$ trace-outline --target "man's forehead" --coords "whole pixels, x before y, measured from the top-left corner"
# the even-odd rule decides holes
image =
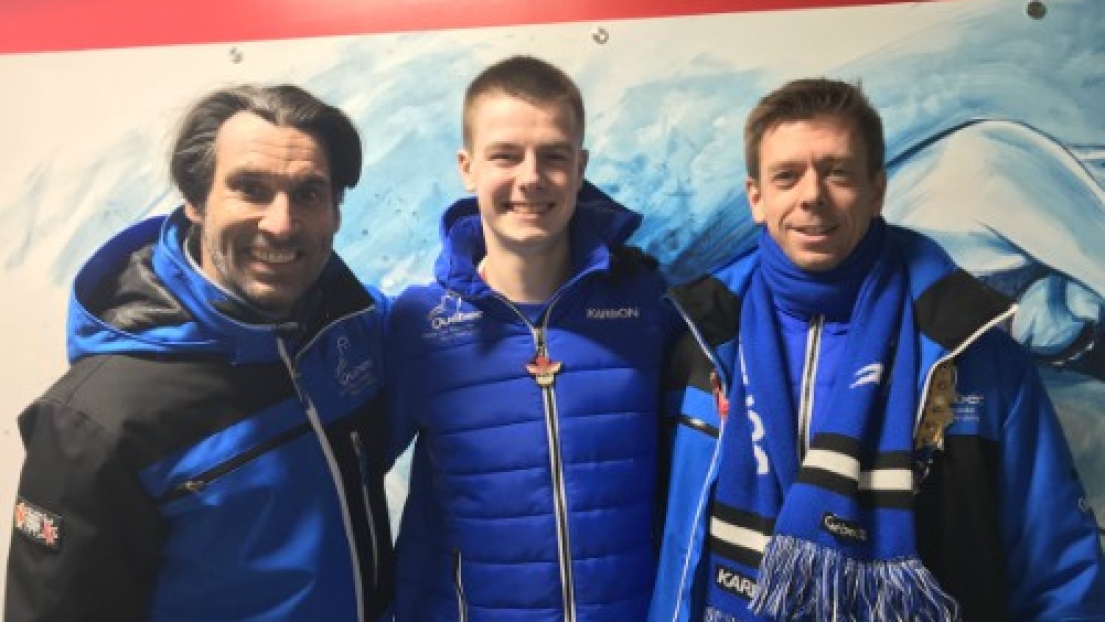
[[[809,150],[815,148],[821,152],[823,158],[846,159],[861,158],[865,145],[855,123],[848,119],[832,116],[820,116],[815,118],[786,120],[774,124],[765,130],[760,145],[761,154],[769,153],[778,158],[786,158],[790,154],[802,154],[804,160],[809,154]]]
[[[543,139],[540,137],[532,137],[527,139],[497,138],[494,137],[483,142],[483,149],[521,149],[533,146],[540,150],[557,151],[578,149],[578,145],[571,140],[560,138],[551,138]]]
[[[517,107],[531,107],[567,123],[570,132],[574,137],[580,133],[580,120],[576,118],[576,111],[566,98],[554,98],[546,100],[538,100],[513,94],[500,90],[491,90],[481,94],[471,101],[465,115],[465,122],[470,132],[490,121],[494,123],[503,117],[504,111]]]
[[[252,113],[238,113],[224,123],[217,134],[215,146],[216,166],[229,170],[255,171],[259,173],[274,172],[277,168],[289,172],[309,172],[329,176],[329,157],[324,145],[316,136],[297,128],[274,124]]]

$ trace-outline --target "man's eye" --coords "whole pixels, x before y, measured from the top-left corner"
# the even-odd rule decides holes
[[[242,180],[235,185],[235,190],[245,198],[251,201],[263,201],[267,196],[267,190],[264,185],[254,181]]]
[[[316,204],[321,203],[325,196],[323,188],[316,186],[307,186],[297,190],[295,194],[295,199],[297,203],[304,204]]]

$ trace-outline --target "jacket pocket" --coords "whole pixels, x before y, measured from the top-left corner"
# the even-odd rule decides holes
[[[716,426],[712,425],[701,419],[682,414],[678,419],[678,425],[697,431],[714,439],[718,439],[719,435],[719,430]]]
[[[259,457],[299,438],[311,432],[311,427],[309,423],[304,423],[287,430],[263,443],[220,463],[196,475],[175,484],[157,499],[157,503],[161,505],[168,504],[190,495],[197,494],[222,477],[232,472]]]

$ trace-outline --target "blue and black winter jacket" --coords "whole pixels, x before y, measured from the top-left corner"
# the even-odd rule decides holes
[[[410,489],[397,544],[398,568],[397,621],[407,622],[463,620],[613,622],[645,619],[655,571],[654,529],[660,360],[678,320],[661,302],[665,282],[639,253],[621,247],[641,218],[588,187],[569,225],[574,263],[574,275],[539,309],[522,309],[490,290],[476,272],[484,250],[476,199],[460,200],[445,213],[442,226],[444,248],[436,265],[437,283],[408,289],[394,301],[388,338],[397,341],[389,367],[395,376],[397,451],[416,434]]]
[[[908,230],[890,226],[891,241],[904,257],[915,316],[922,334],[918,377],[919,421],[937,366],[950,363],[954,372],[954,421],[946,428],[943,450],[917,453],[914,506],[917,544],[923,563],[958,602],[963,622],[1021,622],[1063,620],[1105,620],[1105,568],[1095,523],[1051,403],[1031,358],[997,325],[1013,313],[1013,305],[957,267],[935,243]],[[728,396],[735,368],[741,304],[759,257],[755,250],[702,279],[673,289],[671,295],[692,331],[675,347],[666,383],[670,393],[672,466],[661,555],[650,622],[696,622],[702,619],[707,582],[723,580],[707,573],[710,508],[726,420],[718,410],[719,396]],[[752,586],[740,585],[740,592],[750,594]]]
[[[9,562],[5,619],[11,622],[180,622],[320,620],[350,622],[377,619],[389,605],[393,583],[391,543],[382,482],[387,431],[381,408],[383,298],[365,289],[339,259],[333,256],[294,322],[267,323],[201,276],[183,251],[190,226],[181,210],[131,226],[100,249],[77,276],[69,314],[69,371],[21,415],[19,423],[27,452],[16,504],[26,519],[16,526]],[[43,520],[53,526],[44,538]]]

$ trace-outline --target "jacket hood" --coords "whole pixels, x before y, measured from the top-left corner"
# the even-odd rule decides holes
[[[585,180],[577,198],[576,209],[569,223],[569,233],[572,247],[573,276],[590,269],[608,269],[610,264],[610,250],[624,244],[640,225],[644,217],[617,202],[591,183]],[[435,277],[442,286],[468,296],[485,296],[493,293],[479,276],[476,266],[486,253],[477,197],[471,196],[457,201],[446,210],[441,219],[440,232],[443,248],[435,263]]]
[[[296,322],[273,323],[260,317],[198,272],[185,254],[185,245],[191,225],[181,208],[166,216],[157,216],[136,224],[119,233],[98,249],[76,276],[68,310],[67,352],[70,362],[96,354],[127,354],[221,355],[236,363],[279,361],[275,334],[294,336],[307,328]],[[335,255],[326,266],[319,282],[348,270]],[[310,302],[322,296],[321,291],[313,291],[304,299]]]

